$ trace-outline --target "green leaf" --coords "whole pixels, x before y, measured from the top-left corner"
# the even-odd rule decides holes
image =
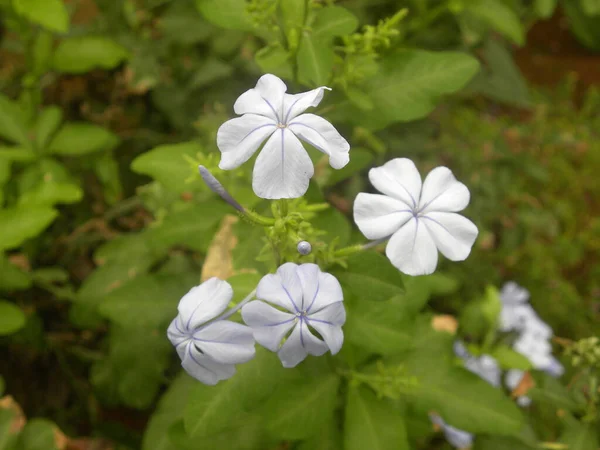
[[[0,450],[14,450],[20,429],[14,427],[14,420],[20,420],[16,417],[17,411],[8,404],[8,408],[0,407]]]
[[[255,61],[263,73],[271,73],[280,77],[281,78],[293,78],[293,68],[290,62],[290,53],[279,44],[274,44],[262,48],[255,53]]]
[[[311,436],[319,426],[332,419],[335,408],[340,379],[334,372],[329,375],[311,378],[302,383],[287,383],[282,385],[273,392],[264,406],[264,419],[267,425],[267,429],[271,436],[278,439],[294,440],[307,438]]]
[[[581,411],[584,405],[578,403],[567,387],[555,378],[546,374],[542,374],[538,377],[536,374],[536,385],[530,389],[527,394],[535,404],[543,404],[573,412],[577,412]]]
[[[301,28],[304,24],[306,16],[306,0],[288,0],[284,2],[279,2],[279,9],[281,14],[281,18],[286,31],[289,37],[289,31],[296,28]]]
[[[567,445],[569,450],[596,450],[599,445],[598,437],[597,433],[598,429],[593,423],[585,424],[573,420],[568,423],[559,441]]]
[[[345,246],[349,241],[352,230],[352,226],[347,217],[334,207],[331,207],[326,210],[318,214],[311,222],[315,229],[321,230],[326,232],[326,240],[332,240],[338,237],[338,246]]]
[[[36,161],[36,164],[30,164],[20,175],[18,179],[18,191],[22,195],[35,188],[40,184],[44,182],[67,183],[76,184],[77,180],[72,177],[65,165],[53,158],[41,158]]]
[[[487,23],[497,31],[501,33],[518,45],[523,46],[525,39],[525,33],[520,19],[514,11],[501,0],[481,0],[470,5],[468,11]]]
[[[313,436],[307,440],[304,441],[299,445],[297,450],[340,450],[342,447],[343,437],[339,426],[335,420],[331,420],[323,426],[321,426],[318,432]]]
[[[4,300],[0,300],[0,336],[12,334],[24,327],[26,321],[26,318],[23,312],[14,304]]]
[[[388,300],[376,302],[366,302],[360,299],[348,306],[347,311],[348,316],[344,330],[348,341],[373,353],[384,355],[400,353],[412,347],[414,329],[412,325],[413,315],[406,313],[402,296],[397,296]]]
[[[24,115],[19,106],[0,93],[0,137],[15,143],[20,144],[26,147],[30,145],[27,133]]]
[[[186,403],[191,390],[197,382],[182,371],[170,385],[168,389],[161,398],[156,409],[155,409],[145,430],[142,443],[142,450],[181,450],[170,441],[168,433],[169,428],[175,423],[183,418],[184,408],[181,406]]]
[[[410,450],[407,439],[405,426],[403,418],[386,400],[377,399],[374,393],[364,387],[357,387],[351,386],[348,391],[345,415],[344,434],[344,450]]]
[[[426,359],[422,356],[414,360],[406,360],[406,368],[418,377],[418,384],[413,393],[417,401],[422,407],[434,410],[456,427],[474,433],[485,433],[503,435],[518,435],[524,423],[524,419],[518,407],[497,388],[492,386],[477,376],[461,368],[452,368],[444,371],[438,362],[439,355],[431,352]]]
[[[62,122],[63,118],[62,110],[56,106],[51,106],[44,109],[40,114],[34,128],[35,138],[35,142],[39,150],[44,150]]]
[[[480,303],[481,310],[483,315],[487,322],[490,327],[494,327],[498,322],[500,313],[502,309],[502,302],[501,302],[498,290],[493,286],[487,286],[486,289],[485,294]]]
[[[108,37],[96,36],[80,36],[78,37],[72,37],[62,40],[55,51],[53,59],[53,66],[55,70],[65,73],[84,73],[96,68],[100,68],[109,70],[115,68],[122,62],[128,59],[130,55],[126,49]]]
[[[479,70],[479,62],[468,54],[453,52],[432,52],[417,50],[404,50],[389,55],[380,61],[381,68],[367,83],[364,89],[374,103],[376,112],[365,114],[350,105],[346,115],[352,114],[356,123],[371,128],[382,128],[391,123],[400,121],[404,122],[424,118],[435,108],[442,95],[459,91]],[[346,107],[343,103],[338,109]]]
[[[52,206],[59,203],[65,203],[67,204],[79,202],[83,196],[83,191],[79,186],[68,183],[47,182],[43,181],[33,189],[27,192],[20,197],[18,203],[19,206]]]
[[[236,375],[231,379],[221,382],[216,386],[209,386],[197,384],[190,394],[185,408],[184,421],[186,431],[193,438],[200,439],[226,430],[234,423],[250,411],[259,407],[262,401],[271,395],[277,384],[282,378],[285,372],[276,355],[266,350],[257,347],[257,353],[255,358],[249,362],[238,366]]]
[[[372,153],[366,150],[358,149],[353,148],[349,163],[340,170],[333,170],[331,171],[326,183],[327,186],[332,186],[356,174],[370,165],[373,160],[373,156]]]
[[[246,4],[245,0],[195,0],[196,7],[205,18],[210,22],[214,24],[227,29],[248,31],[252,29],[250,18],[246,10]]]
[[[48,420],[44,419],[32,419],[26,424],[19,437],[19,450],[58,450],[56,435],[58,429],[55,424]]]
[[[36,157],[35,153],[32,149],[25,147],[10,147],[0,146],[0,157],[10,161],[29,162],[33,161]]]
[[[503,345],[499,345],[492,350],[491,356],[495,358],[502,369],[508,370],[509,369],[517,369],[525,371],[529,370],[533,368],[532,364],[528,358],[510,348],[510,347]]]
[[[38,24],[51,31],[62,33],[66,33],[69,28],[69,18],[67,10],[62,0],[12,0],[14,10],[17,14],[21,15],[32,22]]]
[[[561,6],[569,21],[570,29],[582,44],[593,50],[600,50],[600,17],[593,16],[591,17],[586,15],[577,1],[565,2],[561,2]]]
[[[312,26],[313,37],[318,40],[331,38],[337,36],[344,36],[350,34],[355,31],[358,26],[358,19],[348,10],[340,6],[330,6],[321,9],[317,12],[315,20]]]
[[[580,0],[580,3],[582,8],[586,15],[593,16],[600,14],[600,0]]]
[[[0,211],[0,235],[2,238],[0,241],[0,250],[5,249],[10,249],[18,247],[26,240],[38,235],[54,221],[58,214],[57,210],[44,206],[37,206],[33,207],[27,206],[17,206],[19,207],[7,208]]]
[[[553,14],[558,4],[558,0],[534,0],[534,8],[536,12],[540,18],[546,19],[550,18]]]
[[[113,151],[107,151],[97,155],[96,161],[93,164],[94,170],[103,187],[104,198],[109,205],[113,205],[123,198],[123,187],[120,179],[119,166],[113,154]]]
[[[5,383],[4,379],[0,374],[0,396],[1,398],[4,394],[5,390]]]
[[[199,176],[196,171],[190,163],[189,159],[195,160],[198,154],[202,154],[203,148],[196,142],[191,141],[177,144],[160,146],[144,153],[132,161],[131,168],[134,172],[144,174],[152,177],[168,189],[178,193],[182,193],[191,189],[188,180],[195,176]]]
[[[365,252],[354,255],[348,259],[348,268],[345,270],[337,270],[336,274],[344,290],[345,296],[353,296],[363,301],[380,301],[387,300],[404,292],[403,285],[403,280],[400,272],[391,265],[385,256],[374,252]]]
[[[119,143],[119,138],[109,130],[94,124],[81,122],[79,123],[74,122],[70,123],[66,123],[59,131],[51,142],[48,151],[51,153],[68,156],[77,156],[99,151],[104,150],[110,150],[116,147]]]
[[[298,76],[300,81],[305,84],[313,86],[319,86],[326,85],[330,78],[333,67],[334,59],[333,43],[325,41],[321,38],[317,40],[314,36],[307,32],[304,32],[297,55],[298,71]]]
[[[11,263],[8,258],[0,254],[0,291],[12,291],[28,289],[31,285],[31,278],[28,273],[23,271]]]

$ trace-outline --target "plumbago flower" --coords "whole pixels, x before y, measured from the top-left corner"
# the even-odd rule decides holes
[[[343,167],[349,162],[349,144],[327,120],[313,114],[303,114],[307,108],[317,106],[323,98],[325,87],[320,87],[307,92],[293,95],[286,93],[287,88],[283,81],[274,75],[266,74],[258,80],[256,87],[243,93],[234,104],[234,112],[242,116],[225,122],[219,129],[217,135],[217,145],[222,154],[219,168],[226,170],[237,168],[251,157],[262,143],[268,138],[255,163],[253,174],[253,189],[258,196],[266,199],[295,198],[302,196],[307,190],[310,179],[315,171],[311,160],[298,137],[329,156],[330,165],[337,170]]]
[[[424,182],[412,161],[405,158],[396,158],[379,167],[370,170],[369,178],[374,187],[383,194],[359,193],[354,204],[354,219],[361,232],[369,239],[377,240],[390,238],[386,248],[386,254],[394,266],[408,275],[423,275],[433,273],[437,265],[438,250],[451,261],[461,261],[467,258],[478,233],[477,227],[468,219],[455,213],[464,209],[469,203],[470,195],[466,186],[456,180],[451,171],[445,167],[437,167],[428,174]]]
[[[193,288],[180,300],[178,307],[179,314],[170,324],[167,334],[182,361],[182,366],[189,375],[206,384],[213,385],[234,375],[235,371],[235,364],[243,363],[252,359],[255,354],[254,341],[251,329],[244,325],[225,320],[228,314],[217,317],[223,313],[233,296],[233,291],[228,282],[216,278],[212,278]]]
[[[260,280],[255,296],[260,300],[249,302],[242,309],[242,316],[246,324],[252,328],[256,341],[268,349],[277,353],[285,368],[296,367],[309,354],[319,356],[329,351],[334,355],[340,350],[343,343],[343,333],[341,327],[345,322],[346,317],[343,302],[343,293],[339,282],[334,276],[320,271],[316,264],[302,264],[286,263],[279,267],[276,273],[267,275]],[[322,339],[314,335],[311,328],[321,335]]]
[[[474,435],[466,431],[454,427],[448,424],[438,415],[434,413],[429,414],[432,423],[438,426],[443,433],[449,444],[458,449],[471,449],[474,439]]]

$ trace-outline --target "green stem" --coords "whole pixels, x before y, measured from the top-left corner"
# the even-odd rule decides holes
[[[245,210],[245,212],[240,214],[256,224],[264,226],[273,226],[275,223],[275,219],[270,218],[262,216],[250,210]]]

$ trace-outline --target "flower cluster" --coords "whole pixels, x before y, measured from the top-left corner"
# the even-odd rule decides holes
[[[342,327],[346,318],[342,289],[336,277],[321,271],[318,265],[286,262],[275,273],[263,276],[254,293],[225,313],[234,293],[227,282],[214,278],[194,288],[180,300],[178,315],[168,328],[168,336],[180,356],[183,368],[192,376],[208,385],[233,376],[236,364],[245,363],[254,356],[255,342],[276,353],[285,367],[294,367],[310,355],[336,354],[343,345]],[[252,187],[257,196],[267,199],[297,198],[305,194],[315,169],[301,141],[307,143],[329,157],[329,163],[335,170],[344,167],[349,161],[350,145],[326,119],[304,111],[319,104],[329,87],[322,86],[304,93],[288,94],[286,84],[274,75],[266,74],[259,79],[255,87],[241,94],[234,104],[234,112],[240,116],[225,122],[217,131],[217,145],[221,153],[220,168],[226,170],[235,169],[247,161],[263,145],[254,165]],[[349,248],[353,251],[362,251],[381,241],[388,240],[386,254],[394,266],[408,275],[431,274],[437,266],[438,250],[452,261],[463,261],[470,252],[478,233],[477,227],[469,220],[456,213],[468,206],[470,195],[467,186],[457,181],[449,168],[439,167],[431,171],[423,181],[413,162],[404,158],[397,158],[369,171],[369,180],[381,194],[359,193],[354,204],[354,220],[363,234],[377,242]],[[210,189],[252,222],[265,227],[268,235],[278,225],[276,220],[263,217],[247,209],[236,200],[205,167],[199,166],[200,175]],[[292,232],[299,254],[305,256],[312,252],[311,243]],[[240,310],[244,325],[228,319]],[[287,214],[287,205],[284,201],[280,210]],[[279,254],[278,259],[290,259]]]
[[[309,355],[321,356],[329,350],[333,355],[341,349],[343,342],[343,333],[341,328],[345,321],[342,289],[337,279],[330,274],[321,272],[317,265],[285,263],[275,273],[267,275],[261,279],[256,290],[257,300],[251,301],[253,294],[229,311],[224,312],[233,296],[233,290],[227,281],[212,278],[192,289],[181,299],[178,307],[179,313],[168,328],[168,337],[176,349],[186,372],[203,383],[213,385],[232,376],[235,372],[235,365],[250,361],[255,355],[255,341],[272,351],[277,353],[284,367],[294,367]],[[245,325],[226,320],[240,309]],[[316,337],[311,329],[315,330],[322,338]]]
[[[502,331],[517,333],[517,337],[513,344],[513,349],[527,358],[535,369],[543,371],[557,378],[563,374],[564,368],[552,354],[552,349],[550,341],[553,335],[553,331],[537,314],[529,302],[530,292],[513,282],[508,282],[503,287],[500,293],[502,307],[499,326]],[[521,382],[525,374],[522,370],[512,369],[506,373],[505,383],[510,390],[515,389]],[[524,395],[516,399],[521,406],[526,406],[530,404],[530,399]]]

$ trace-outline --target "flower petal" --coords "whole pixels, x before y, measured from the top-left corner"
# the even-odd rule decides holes
[[[217,133],[217,145],[222,154],[219,167],[224,170],[228,170],[236,168],[248,160],[254,153],[266,138],[276,130],[276,123],[273,119],[254,114],[245,114],[244,116],[232,119],[221,125]]]
[[[414,219],[409,221],[392,236],[386,247],[386,254],[394,266],[403,272],[409,275],[421,275],[430,274],[434,272],[437,265],[437,249],[433,240],[421,220]]]
[[[430,212],[423,216],[419,219],[429,231],[437,247],[442,254],[452,261],[461,261],[467,258],[478,234],[478,229],[470,220],[456,213],[442,212]]]
[[[300,197],[307,191],[310,179],[314,173],[314,168],[311,160],[298,138],[288,128],[280,128],[269,139],[258,156],[254,167],[253,178],[253,189],[257,196],[267,199],[294,198]]]
[[[187,350],[186,344],[191,340],[191,333],[183,331],[185,328],[181,321],[181,317],[178,315],[171,323],[168,328],[167,332],[167,336],[179,355],[180,359],[183,359]]]
[[[420,213],[427,213],[431,211],[458,212],[462,210],[468,205],[470,198],[470,194],[468,188],[462,183],[458,182],[450,170],[445,167],[437,167],[430,172],[424,181],[419,206]]]
[[[349,161],[349,154],[350,146],[346,140],[340,134],[327,120],[313,114],[302,114],[288,124],[289,129],[301,139],[313,146],[330,157],[329,161],[331,166],[336,169],[340,169],[346,165]]]
[[[214,277],[193,288],[179,301],[178,310],[181,317],[181,324],[186,328],[182,331],[192,330],[211,319],[215,318],[225,310],[233,295],[233,291],[229,283]]]
[[[345,322],[346,318],[345,309],[342,302],[336,302],[307,317],[308,322],[316,331],[320,333],[332,354],[336,354],[342,347],[344,337],[341,327]]]
[[[317,313],[332,304],[343,301],[343,292],[340,284],[336,277],[328,273],[320,272],[318,275],[318,287],[313,297],[306,300],[305,310],[312,315]]]
[[[311,332],[309,328],[306,320],[302,320],[298,327],[301,331],[300,337],[301,343],[306,350],[308,354],[315,356],[320,356],[327,352],[329,349],[326,343],[322,340],[318,338]]]
[[[225,364],[235,364],[247,362],[253,358],[255,354],[253,334],[251,328],[244,325],[225,320],[221,320],[212,323],[195,332],[193,336],[194,344],[206,355],[217,362]]]
[[[215,361],[203,354],[190,342],[186,348],[186,352],[182,362],[182,366],[190,376],[208,385],[214,385],[221,381],[229,378],[234,375],[236,370],[234,365],[222,364]]]
[[[359,193],[356,198],[354,204],[354,221],[362,233],[369,239],[381,239],[390,236],[399,229],[409,220],[413,217],[413,212],[405,203],[394,198],[385,195],[365,193]]]
[[[242,307],[242,316],[244,321],[252,330],[254,337],[258,343],[270,350],[275,352],[279,349],[281,342],[285,336],[296,323],[295,321],[296,317],[295,315],[282,312],[267,304],[261,301],[253,301]]]
[[[301,281],[297,273],[298,266],[293,263],[285,263],[277,269],[276,274],[268,274],[261,279],[257,287],[256,296],[258,299],[263,300],[282,307],[293,313],[301,311],[303,296]]]
[[[283,103],[283,98],[287,88],[284,82],[273,74],[266,74],[259,79],[255,88],[249,90],[243,93],[236,101],[234,105],[234,109],[235,113],[240,115],[250,113],[256,114],[268,117],[280,123],[282,122],[281,108]]]
[[[418,204],[421,187],[421,177],[413,162],[409,159],[405,158],[396,158],[389,161],[380,167],[374,168],[369,171],[369,179],[375,188],[382,193],[399,200],[403,202],[409,207],[415,209]]]
[[[298,115],[303,113],[308,107],[317,107],[324,95],[324,90],[332,90],[328,87],[323,86],[306,92],[297,94],[284,94],[283,99],[283,108],[282,123],[287,124]]]
[[[291,334],[287,339],[279,351],[278,356],[282,363],[283,367],[288,368],[294,367],[305,359],[308,353],[302,344],[301,339],[301,328],[298,323],[294,328]]]

